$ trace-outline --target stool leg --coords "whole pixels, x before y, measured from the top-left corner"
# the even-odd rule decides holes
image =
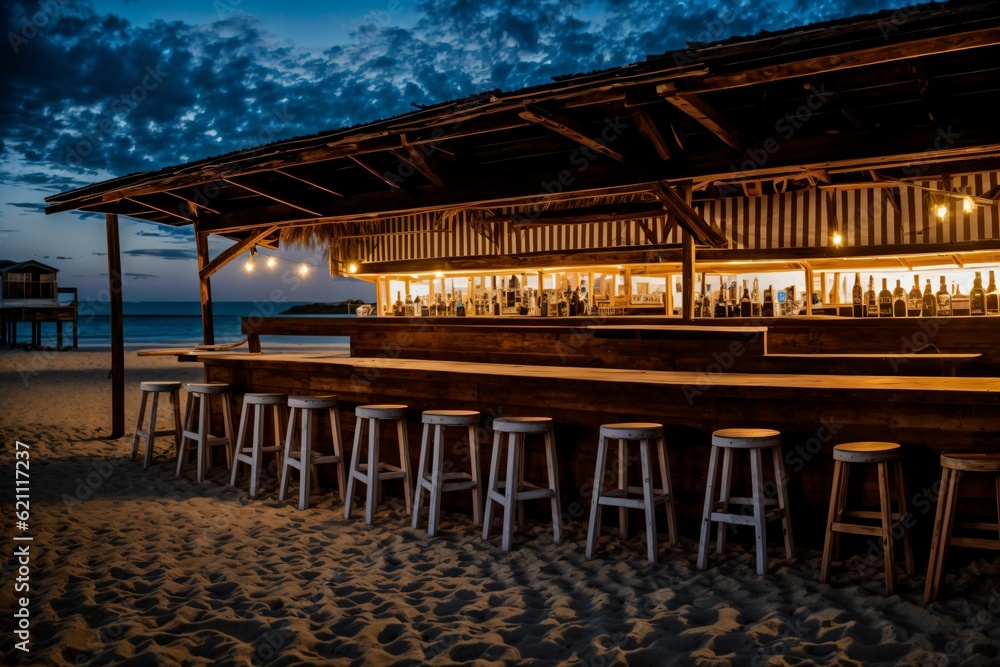
[[[657,451],[659,459],[659,464],[663,493],[667,495],[665,506],[667,517],[669,545],[677,544],[676,519],[674,504],[674,500],[670,478],[669,463],[665,447],[665,438],[662,437],[657,440]]]
[[[488,539],[494,512],[494,500],[491,496],[497,489],[501,443],[501,433],[495,431],[491,459],[490,473],[485,500],[483,523],[483,540]]]
[[[469,425],[468,432],[470,456],[470,471],[472,480],[476,486],[472,489],[473,501],[473,517],[475,525],[481,525],[482,521],[483,489],[480,467],[480,447],[477,436],[477,427]]]
[[[592,559],[601,525],[602,506],[599,501],[603,491],[602,483],[605,471],[606,445],[606,438],[602,435],[599,439],[594,483],[592,493],[586,552],[586,559]]]
[[[329,410],[329,416],[331,423],[331,430],[334,454],[340,459],[336,464],[337,470],[338,491],[343,501],[347,486],[345,470],[348,464],[347,458],[345,456],[340,425],[340,417],[339,408],[335,407]]]
[[[880,505],[882,536],[882,542],[886,588],[887,595],[894,595],[894,542],[892,534],[892,523],[887,462],[879,461],[877,465]]]
[[[226,444],[227,464],[229,468],[233,467],[235,448],[235,443],[231,410],[231,395],[227,392],[221,395],[223,420],[224,420],[224,432],[226,439]]]
[[[293,434],[296,413],[297,409],[293,407],[290,409],[288,422],[284,444],[284,459],[280,475],[278,501],[284,501],[286,497],[289,478],[289,469],[290,465]]]
[[[353,444],[352,454],[347,483],[347,488],[345,498],[345,508],[344,513],[345,519],[349,519],[353,503],[356,480],[360,478],[360,445],[364,423],[363,419],[358,417],[356,423]]]
[[[311,440],[312,410],[306,409],[300,409],[301,430],[300,451],[300,477],[299,510],[303,511],[308,508],[311,487],[313,468],[311,464]],[[281,470],[287,470],[290,452],[286,452]],[[290,417],[288,425],[289,432],[294,428]]]
[[[696,564],[696,569],[702,571],[706,569],[709,534],[711,523],[711,517],[714,499],[715,486],[718,464],[718,447],[713,446],[711,450],[702,520],[700,535],[699,548]]]
[[[238,431],[235,451],[230,480],[230,485],[235,487],[240,460],[243,453],[244,435],[248,424],[247,420],[248,414],[248,404],[244,401],[241,410],[241,416]]]
[[[626,448],[626,443],[624,439],[618,439],[618,465],[619,469],[618,482],[618,489],[621,493],[623,499],[628,497],[628,460]],[[619,529],[621,540],[627,540],[629,536],[628,515],[628,509],[624,507],[619,507]]]
[[[957,483],[957,472],[947,468],[943,468],[937,508],[925,586],[924,599],[925,604],[934,601],[937,595],[943,570],[943,563],[950,537],[950,529],[948,517],[952,512],[953,496],[953,489]]]
[[[173,407],[173,411],[175,430],[175,451],[179,450],[182,434],[182,423],[180,417],[180,390],[178,389],[171,392],[171,400]]]
[[[154,392],[151,403],[149,429],[146,441],[146,446],[144,456],[143,468],[146,469],[151,465],[157,421],[157,409],[159,396],[159,392]]]
[[[183,427],[185,431],[190,432],[193,427],[193,407],[192,403],[197,399],[197,395],[189,393],[187,397],[185,408],[185,415]],[[184,457],[186,452],[188,436],[182,434],[181,440],[177,455],[177,463],[175,475],[177,478],[182,474],[182,470],[184,463]]]
[[[438,423],[434,427],[433,450],[433,457],[431,475],[431,486],[429,500],[428,532],[430,537],[435,537],[440,517],[440,507],[443,483],[444,455],[444,442],[443,427]]]
[[[205,395],[200,398],[199,405],[198,436],[195,442],[197,447],[196,456],[196,482],[200,484],[204,480],[205,472],[208,427],[209,423],[209,410],[210,400],[208,395]]]
[[[524,453],[526,436],[519,433],[516,439],[519,450],[517,454],[517,468],[515,480],[515,489],[518,493],[522,489],[524,480],[524,461],[525,457]],[[526,526],[524,510],[524,501],[518,500],[516,505],[517,515],[514,526],[522,529]]]
[[[129,458],[130,461],[134,461],[137,455],[140,436],[140,432],[145,414],[148,392],[140,390],[140,402],[138,410],[131,451]]]
[[[366,491],[366,499],[365,522],[369,525],[373,524],[377,490],[379,483],[378,463],[379,459],[378,453],[380,434],[380,419],[369,419],[369,428],[368,475],[368,483]]]
[[[757,567],[757,575],[764,576],[767,567],[765,511],[762,472],[762,458],[760,449],[755,448],[750,450],[751,464],[751,479]]]
[[[508,463],[506,477],[503,530],[502,535],[502,550],[506,552],[511,548],[513,528],[513,513],[517,497],[517,478],[521,460],[521,445],[523,441],[523,434],[510,433],[508,447]]]
[[[273,430],[273,443],[280,448],[275,453],[277,467],[276,465],[275,472],[281,469],[283,459],[280,447],[284,434],[286,418],[286,407],[279,405],[272,406]]]
[[[263,446],[263,436],[266,406],[254,405],[254,422],[251,461],[251,468],[250,489],[249,494],[251,498],[256,498],[261,476],[261,460],[263,456],[262,450]]]
[[[404,495],[406,506],[406,510],[408,513],[412,512],[413,500],[413,482],[410,464],[407,431],[405,418],[397,419],[397,429],[400,457],[400,467],[402,468],[404,476]]]
[[[553,532],[555,544],[560,544],[561,540],[561,508],[560,491],[554,434],[551,429],[544,434],[545,442],[547,466],[548,470],[549,486],[553,493],[551,501],[553,520]]]
[[[902,466],[902,461],[898,459],[892,463],[895,476],[895,481],[897,496],[897,505],[900,518],[900,522],[903,532],[902,538],[903,542],[905,571],[909,575],[913,575],[915,571],[910,534],[910,530],[907,525],[907,521],[909,517],[906,499],[906,489],[904,481]]]
[[[835,518],[835,522],[842,522],[844,513],[846,512],[847,504],[847,496],[850,483],[850,465],[845,464],[842,468],[842,480],[840,486],[840,495],[837,502],[838,512]],[[840,561],[840,549],[841,533],[834,533],[833,540],[833,560]]]
[[[833,524],[839,517],[842,510],[840,504],[843,498],[842,486],[846,481],[843,476],[844,462],[835,459],[832,485],[825,533],[825,537],[819,579],[821,583],[828,583],[833,543]]]
[[[725,448],[723,454],[723,460],[720,484],[719,501],[722,505],[721,512],[728,512],[729,508],[729,500],[731,496],[731,488],[732,466],[733,451],[729,448]],[[724,553],[727,536],[727,532],[730,528],[730,524],[719,522],[717,528],[717,540],[716,551],[718,555]]]
[[[423,499],[426,489],[425,485],[427,458],[430,434],[430,424],[424,423],[422,427],[421,446],[416,477],[416,485],[411,524],[412,529],[418,529],[420,524]]]
[[[772,454],[778,505],[781,510],[781,522],[786,558],[790,560],[794,557],[794,544],[787,489],[787,483],[788,479],[785,470],[781,447],[773,447]]]
[[[653,501],[653,478],[649,458],[649,439],[642,439],[639,443],[641,464],[642,486],[643,492],[645,525],[647,537],[647,554],[649,562],[655,564],[657,560],[657,535]]]

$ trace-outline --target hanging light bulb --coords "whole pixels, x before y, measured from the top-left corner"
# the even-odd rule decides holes
[[[352,262],[347,266],[348,273],[353,274],[357,273],[359,269],[357,263]]]
[[[839,231],[834,231],[831,239],[835,247],[840,247],[843,241],[843,237]]]
[[[276,266],[276,259],[273,257],[269,257],[267,260],[266,264],[267,268],[272,269]]]
[[[963,209],[964,213],[969,214],[973,213],[975,209],[975,203],[971,196],[967,196],[963,198]]]
[[[298,270],[299,275],[304,277],[304,276],[308,275],[309,271],[309,269],[308,265],[304,264],[300,264]]]
[[[247,273],[251,273],[255,270],[255,266],[254,262],[252,258],[248,258],[244,265],[244,268]]]
[[[941,203],[935,207],[935,212],[939,219],[943,220],[947,217],[948,213],[948,208],[947,204]]]

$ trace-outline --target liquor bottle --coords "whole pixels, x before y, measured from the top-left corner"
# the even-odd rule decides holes
[[[411,295],[407,294],[405,301],[404,308],[406,317],[413,317],[415,313],[414,308],[414,304]]]
[[[549,304],[548,297],[547,293],[543,291],[540,295],[540,313],[541,317],[549,317]]]
[[[970,316],[971,304],[970,295],[963,294],[961,290],[961,285],[956,282],[953,286],[952,305],[952,316]]]
[[[492,296],[491,304],[492,308],[492,312],[493,316],[500,316],[500,305],[498,297],[495,292]]]
[[[755,277],[752,284],[752,289],[750,294],[751,306],[751,316],[756,317],[761,317],[762,309],[760,298],[758,279]]]
[[[715,307],[714,316],[716,318],[724,318],[728,316],[727,295],[727,291],[724,282],[720,276],[720,287]]]
[[[985,293],[986,315],[1000,315],[1000,293],[998,293],[994,278],[994,270],[989,270],[989,283]]]
[[[581,302],[581,314],[587,316],[590,314],[590,302],[587,294],[587,290],[586,286],[581,286],[581,292],[580,296]]]
[[[747,280],[744,279],[743,284],[743,293],[740,299],[740,317],[752,317],[752,310],[750,297]]]
[[[982,283],[981,272],[975,272],[974,284],[970,291],[969,297],[970,303],[970,315],[975,316],[982,316],[986,314],[985,303],[985,292],[982,287]]]
[[[729,311],[728,314],[729,317],[740,317],[740,306],[739,304],[740,298],[738,294],[737,283],[734,279],[730,285],[729,289],[728,300]]]
[[[700,312],[700,316],[704,318],[710,318],[713,316],[712,301],[711,295],[707,287],[706,276],[703,272],[702,277],[702,295]]]
[[[897,279],[897,284],[892,293],[892,317],[906,317],[907,313],[907,293],[901,285],[901,280]]]
[[[574,290],[570,297],[569,310],[569,316],[576,316],[580,314],[580,298],[579,289],[577,286]]]
[[[429,311],[428,299],[426,298],[422,300],[418,297],[415,300],[415,310],[417,315],[421,317],[428,317]]]
[[[882,288],[878,295],[878,299],[879,317],[893,317],[893,304],[892,306],[893,296],[887,287],[887,279],[882,277]]]
[[[459,292],[456,299],[455,306],[455,315],[458,317],[466,317],[466,308],[464,303],[462,299],[461,292]]]
[[[937,313],[937,301],[935,296],[932,292],[930,279],[927,279],[925,288],[922,297],[922,302],[921,317],[936,317]]]
[[[922,303],[922,295],[919,282],[919,275],[914,275],[914,285],[911,289],[908,296],[908,305],[907,312],[908,316],[913,317],[919,316],[920,314]]]
[[[867,317],[879,317],[879,305],[876,293],[874,287],[874,277],[870,275],[869,282],[869,286],[865,296],[866,311]]]
[[[772,318],[775,314],[774,310],[773,291],[773,285],[769,284],[768,288],[764,291],[762,310],[762,318]]]
[[[557,309],[557,317],[566,317],[568,314],[568,302],[566,298],[565,292],[560,291],[558,296]]]
[[[952,316],[952,297],[947,288],[945,276],[940,276],[940,287],[936,294],[937,300],[937,317]]]
[[[855,282],[852,291],[853,317],[864,317],[866,313],[866,310],[864,306],[863,291],[860,279],[860,273],[855,273]]]
[[[397,299],[393,306],[393,316],[400,317],[405,316],[405,311],[404,304],[401,297],[401,291],[397,291]]]

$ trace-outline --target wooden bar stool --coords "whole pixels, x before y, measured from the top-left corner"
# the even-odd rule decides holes
[[[712,522],[718,522],[717,553],[723,553],[725,546],[725,524],[754,526],[758,575],[765,575],[767,566],[766,543],[766,522],[781,519],[786,556],[790,560],[794,554],[792,529],[788,513],[787,487],[780,442],[780,433],[774,429],[734,428],[714,431],[713,435],[697,562],[699,572],[706,568],[710,526]],[[733,450],[746,450],[750,453],[752,498],[730,498]],[[771,450],[772,456],[777,498],[765,498],[762,465],[763,450]],[[729,513],[729,505],[752,506],[752,514]],[[720,451],[723,455],[721,478],[717,501],[715,497]]]
[[[383,480],[403,479],[405,501],[407,513],[412,511],[412,479],[409,461],[409,451],[406,427],[407,405],[363,405],[356,408],[355,412],[357,419],[345,506],[345,518],[350,518],[353,502],[355,480],[367,485],[365,521],[369,525],[373,523],[377,494]],[[380,427],[382,421],[395,422],[397,428],[400,463],[398,467],[379,461]],[[361,463],[360,450],[362,436],[366,420],[368,424],[369,438],[367,463]]]
[[[154,441],[155,437],[161,435],[173,435],[175,439],[175,453],[181,446],[182,423],[180,417],[180,405],[179,394],[182,382],[162,381],[140,382],[140,400],[132,446],[129,459],[134,461],[137,454],[140,436],[146,438],[146,445],[143,461],[143,468],[147,469],[151,463]],[[174,425],[172,430],[156,430],[158,400],[161,393],[167,393],[172,404]],[[143,424],[147,400],[152,393],[149,425],[143,429]]]
[[[250,464],[250,483],[249,494],[251,498],[255,498],[259,489],[261,474],[261,460],[264,453],[274,452],[279,458],[279,467],[282,448],[282,433],[285,428],[287,395],[275,393],[249,393],[244,396],[230,483],[230,486],[235,486],[240,463]],[[273,441],[271,445],[265,445],[264,438],[265,414],[269,405],[272,409],[273,433]],[[251,406],[253,407],[253,437],[250,447],[244,447],[244,439],[246,430],[249,425],[248,417]]]
[[[489,484],[487,491],[483,533],[483,540],[488,539],[493,518],[493,500],[503,506],[502,551],[510,551],[514,524],[514,505],[519,506],[519,515],[523,526],[523,501],[550,497],[553,520],[554,543],[559,544],[561,540],[561,507],[554,435],[554,425],[550,417],[506,417],[493,420],[494,439]],[[543,434],[547,465],[548,487],[541,487],[524,480],[523,465],[525,436],[530,434]],[[502,444],[502,434],[508,434],[506,480],[498,481]]]
[[[601,525],[602,508],[606,505],[618,507],[620,532],[623,539],[628,535],[628,509],[640,509],[644,511],[647,540],[647,555],[650,563],[657,563],[657,535],[655,517],[655,506],[663,504],[666,510],[670,545],[677,542],[676,524],[666,451],[663,425],[655,423],[620,423],[601,425],[600,431],[586,552],[587,559],[592,558]],[[605,491],[604,486],[608,439],[618,440],[618,454],[619,468],[617,489]],[[628,486],[628,461],[626,444],[638,442],[640,455],[642,486]],[[662,488],[654,489],[653,475],[650,460],[649,441],[655,441]],[[641,494],[641,498],[629,498],[628,493]]]
[[[989,539],[985,537],[952,536],[954,527],[978,531],[988,531],[1000,537],[1000,454],[977,452],[965,453],[945,453],[941,455],[942,478],[932,540],[923,602],[928,603],[936,599],[943,576],[945,558],[950,545],[1000,551],[1000,539]],[[959,479],[966,473],[992,473],[995,477],[998,523],[974,522],[954,523],[958,498]]]
[[[309,492],[315,482],[315,466],[330,463],[337,464],[338,490],[343,498],[346,487],[346,478],[340,426],[340,418],[337,398],[332,396],[300,397],[290,396],[287,401],[289,413],[278,497],[279,501],[284,501],[287,491],[289,479],[289,468],[295,468],[300,471],[299,510],[307,510]],[[333,443],[333,454],[320,454],[312,450],[312,420],[313,412],[327,411],[329,417]],[[299,451],[295,451],[292,446],[296,416],[300,417]]]
[[[899,521],[901,526],[907,514],[906,495],[902,469],[902,448],[898,443],[878,442],[854,442],[835,446],[833,453],[835,464],[823,554],[819,579],[823,583],[828,582],[832,555],[837,534],[844,533],[873,536],[881,538],[885,569],[886,595],[892,595],[894,591],[894,573],[895,563],[894,552],[893,521]],[[847,511],[849,464],[876,463],[880,502],[880,511]],[[913,574],[914,570],[912,550],[908,528],[903,526],[903,539],[906,574]],[[879,526],[846,522],[844,518],[880,519]],[[891,495],[895,495],[898,511],[893,514],[891,506]],[[890,464],[892,468],[891,479],[889,470]]]
[[[429,410],[422,413],[423,431],[417,477],[415,501],[411,526],[416,529],[420,526],[422,501],[425,489],[429,495],[428,535],[435,536],[440,517],[441,493],[453,491],[472,490],[473,502],[473,516],[476,526],[481,525],[482,499],[482,487],[479,468],[479,444],[475,434],[481,416],[478,411],[456,410]],[[445,472],[444,449],[444,429],[449,426],[467,428],[471,464],[471,472]],[[429,458],[430,430],[433,425],[433,449]],[[430,457],[430,472],[426,469]]]
[[[227,457],[227,468],[232,469],[235,440],[232,433],[231,396],[229,384],[220,383],[189,383],[184,386],[188,393],[185,409],[184,427],[177,459],[176,476],[181,476],[187,444],[190,439],[196,446],[196,482],[201,483],[204,479],[205,473],[210,464],[211,456],[205,454],[208,447],[225,446]],[[219,396],[221,400],[221,409],[223,417],[224,436],[215,436],[209,432],[211,425],[211,396]],[[197,430],[193,429],[197,413]]]

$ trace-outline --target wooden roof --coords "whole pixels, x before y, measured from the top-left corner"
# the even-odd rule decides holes
[[[507,93],[494,91],[437,105],[394,118],[280,142],[152,172],[129,175],[48,197],[47,213],[74,210],[113,213],[176,226],[195,223],[197,231],[273,244],[281,227],[372,220],[418,212],[535,204],[570,199],[651,193],[702,244],[719,245],[718,238],[670,186],[690,182],[697,198],[766,192],[820,182],[837,184],[925,178],[935,174],[1000,168],[1000,126],[994,120],[1000,104],[1000,4],[986,1],[955,0],[690,47],[620,68],[561,77],[553,83]],[[579,210],[579,216],[614,214]]]

